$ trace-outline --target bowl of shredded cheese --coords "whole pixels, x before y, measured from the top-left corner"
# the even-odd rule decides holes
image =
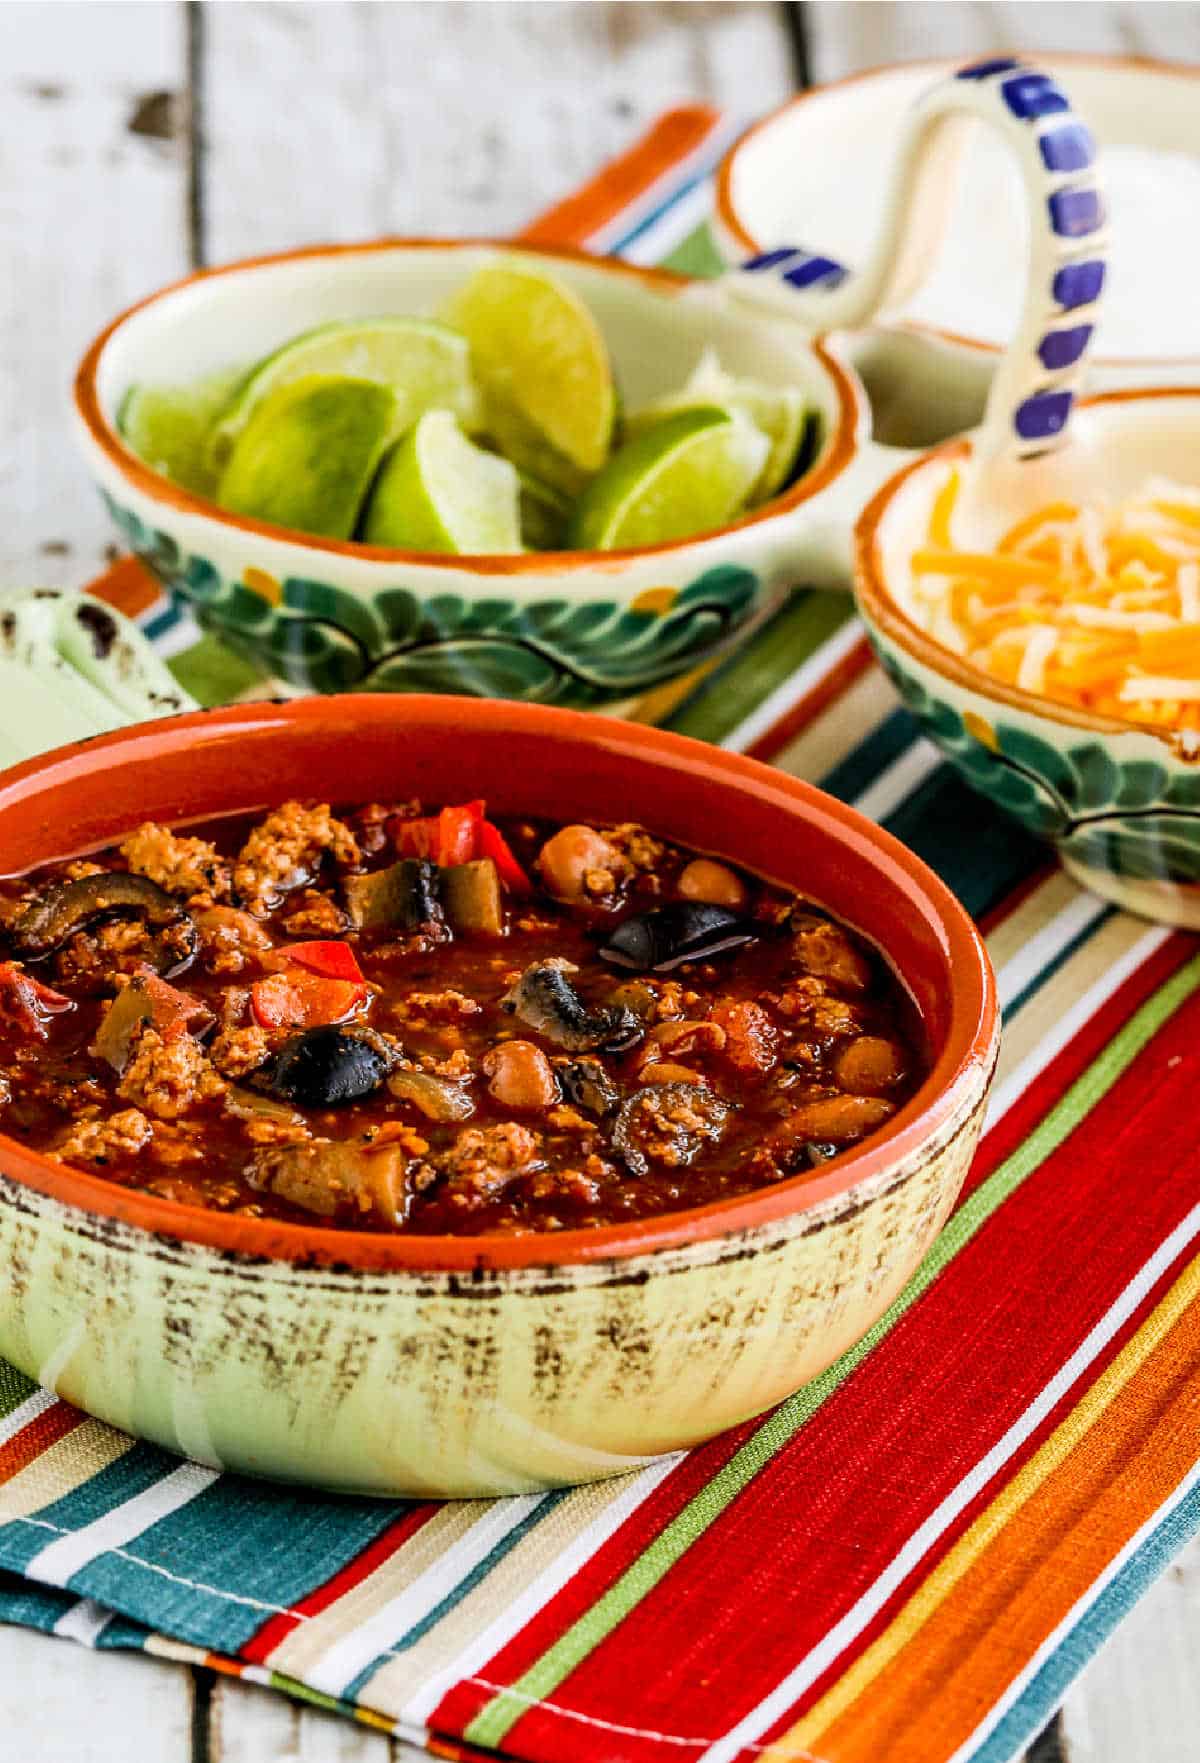
[[[880,661],[927,732],[968,781],[1032,832],[1052,843],[1075,878],[1105,897],[1154,919],[1200,927],[1200,389],[1168,388],[1105,394],[1080,406],[1072,445],[1000,476],[978,472],[969,437],[930,451],[891,479],[863,513],[856,532],[856,589],[859,606]]]

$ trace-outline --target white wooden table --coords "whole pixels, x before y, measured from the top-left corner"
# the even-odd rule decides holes
[[[889,59],[1021,47],[1140,53],[1200,61],[1200,5],[1182,4],[686,4],[421,0],[403,4],[182,4],[175,1],[0,4],[0,8],[0,585],[78,585],[101,566],[111,546],[105,523],[73,453],[65,418],[68,373],[84,342],[117,308],[195,265],[310,241],[394,232],[505,233],[576,184],[670,103],[703,97],[750,117],[795,89]],[[99,1654],[12,1628],[0,1628],[0,1758],[9,1763],[312,1763],[388,1763],[417,1753],[271,1693],[134,1656]],[[1029,1753],[1031,1763],[1200,1763],[1200,1548],[1194,1548],[1140,1605],[1073,1689],[1062,1713]]]

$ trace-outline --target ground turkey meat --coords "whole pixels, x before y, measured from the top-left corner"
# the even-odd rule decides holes
[[[516,1176],[538,1166],[541,1159],[542,1139],[540,1134],[517,1122],[502,1122],[482,1128],[467,1128],[460,1132],[454,1144],[436,1160],[439,1167],[449,1175],[451,1187],[464,1195],[479,1196],[490,1194],[503,1188]]]
[[[359,861],[359,848],[351,830],[333,816],[327,803],[307,808],[295,800],[272,812],[251,832],[234,866],[234,884],[237,897],[250,911],[262,917],[272,910],[280,895],[309,881],[328,851],[340,865],[352,866]]]
[[[187,1112],[198,1103],[224,1093],[225,1084],[194,1037],[184,1033],[166,1041],[154,1028],[146,1027],[137,1041],[135,1053],[118,1087],[118,1094],[162,1119],[173,1119]]]
[[[800,1019],[818,1038],[827,1039],[858,1033],[860,1026],[860,1014],[854,1005],[831,993],[820,979],[806,977],[791,982],[779,1000],[780,1013],[787,1019]]]
[[[184,896],[208,896],[215,899],[228,891],[228,868],[214,846],[206,840],[178,835],[155,822],[146,822],[125,840],[119,848],[131,871],[146,877],[170,892]]]
[[[395,1020],[413,1028],[452,1023],[480,1014],[482,1007],[479,1002],[454,989],[438,992],[411,992],[394,1006],[392,1013]]]
[[[262,966],[261,957],[269,953],[274,946],[271,938],[256,919],[247,913],[228,906],[216,906],[195,914],[194,920],[208,967],[216,974],[238,974],[248,967]]]
[[[340,937],[346,928],[347,917],[333,900],[316,890],[306,889],[297,904],[290,907],[286,915],[285,927],[289,935],[328,938]]]
[[[153,1129],[149,1120],[137,1108],[129,1108],[104,1119],[78,1120],[68,1136],[53,1154],[60,1158],[103,1163],[115,1156],[136,1154],[151,1138]]]
[[[213,1040],[210,1050],[211,1062],[221,1074],[234,1079],[240,1078],[255,1070],[265,1062],[270,1048],[270,1043],[266,1032],[255,1023],[241,1027],[226,1028]]]

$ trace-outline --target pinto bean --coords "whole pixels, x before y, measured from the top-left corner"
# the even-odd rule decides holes
[[[851,1142],[882,1125],[895,1111],[895,1104],[883,1099],[850,1095],[840,1095],[813,1100],[803,1104],[787,1118],[784,1129],[787,1139],[830,1141],[840,1144]]]
[[[587,825],[573,823],[556,832],[542,848],[536,864],[551,892],[565,900],[581,900],[608,892],[627,867],[623,856],[602,834]]]
[[[503,1106],[516,1109],[541,1109],[550,1107],[560,1099],[558,1082],[546,1054],[530,1041],[512,1040],[497,1044],[484,1055],[481,1068],[489,1080],[489,1094]]]
[[[900,1083],[906,1074],[906,1063],[902,1049],[893,1041],[879,1036],[860,1036],[844,1047],[837,1056],[834,1067],[834,1077],[842,1089],[856,1096],[868,1097],[882,1095]]]
[[[678,878],[677,891],[683,898],[723,906],[736,911],[746,904],[747,889],[739,876],[725,865],[706,858],[697,858],[686,865]]]

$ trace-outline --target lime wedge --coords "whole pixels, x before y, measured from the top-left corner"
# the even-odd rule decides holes
[[[524,471],[519,471],[519,507],[521,536],[526,547],[539,550],[556,550],[562,547],[571,506],[569,499],[552,486]]]
[[[770,448],[767,439],[745,416],[710,406],[671,415],[623,446],[590,484],[575,509],[567,539],[573,548],[605,550],[631,548],[665,542],[719,527],[741,511],[760,476]]]
[[[473,368],[484,394],[486,427],[516,465],[570,492],[579,487],[580,478],[599,470],[608,455],[615,420],[616,396],[606,345],[595,319],[573,290],[542,270],[517,259],[505,259],[478,271],[452,297],[441,316],[469,340]]]
[[[734,377],[724,370],[712,349],[706,351],[682,390],[659,399],[626,416],[626,436],[632,438],[678,411],[706,406],[742,412],[767,436],[770,447],[764,468],[747,501],[752,506],[769,499],[784,486],[795,466],[804,437],[807,409],[804,392],[793,386],[774,387],[755,380]]]
[[[430,411],[407,433],[384,462],[369,498],[362,535],[369,544],[428,552],[490,554],[520,552],[521,544],[518,512],[519,478],[512,463],[470,443],[449,411]]]
[[[445,326],[426,319],[404,316],[363,321],[330,323],[297,336],[259,364],[243,384],[235,402],[212,432],[212,459],[219,469],[259,405],[283,386],[314,375],[370,380],[389,387],[396,397],[396,433],[412,425],[428,408],[448,408],[468,427],[476,426],[480,418],[479,396],[471,377],[468,345],[462,337]]]
[[[244,369],[223,371],[189,387],[134,385],[124,395],[117,418],[117,431],[144,463],[185,489],[211,496],[216,480],[207,452],[210,429],[244,377]]]
[[[219,505],[233,512],[305,532],[342,539],[350,538],[380,459],[396,433],[396,400],[390,389],[368,380],[328,376],[310,376],[285,384],[261,401],[236,441],[218,484],[216,499]]]

